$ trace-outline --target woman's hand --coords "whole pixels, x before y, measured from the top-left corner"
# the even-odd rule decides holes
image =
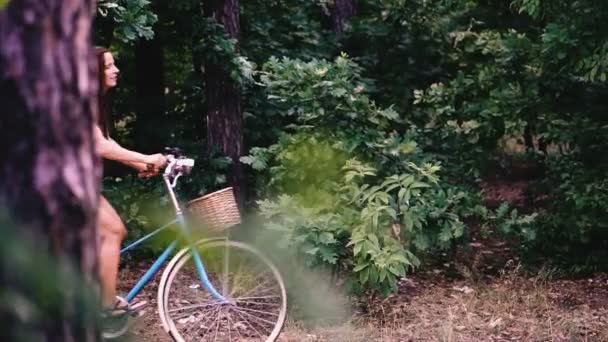
[[[153,155],[147,155],[145,158],[147,163],[127,163],[132,167],[138,172],[138,177],[148,178],[157,175],[166,164],[168,159],[161,154],[155,154]]]
[[[167,159],[164,155],[159,154],[150,155],[146,156],[146,164],[138,164],[134,166],[138,171],[139,176],[148,178],[157,175],[161,170],[167,163]]]
[[[152,164],[140,163],[131,163],[130,166],[132,166],[138,172],[138,176],[144,178],[148,178],[157,175],[159,170],[155,170],[152,166]]]
[[[160,154],[155,154],[151,155],[148,155],[146,159],[147,159],[147,164],[152,165],[148,167],[151,168],[157,171],[157,172],[167,164],[167,159],[164,155]]]

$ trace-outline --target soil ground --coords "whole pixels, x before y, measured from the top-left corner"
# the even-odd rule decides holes
[[[486,275],[478,279],[468,276],[457,279],[447,275],[450,271],[448,267],[414,275],[400,282],[399,292],[387,298],[373,296],[351,300],[354,312],[348,320],[338,324],[312,326],[304,322],[290,320],[279,340],[284,342],[315,341],[385,341],[389,342],[406,341],[608,341],[608,274],[598,274],[591,278],[572,280],[551,278],[551,271],[545,270],[533,276],[527,274],[511,260],[495,277]],[[150,302],[141,317],[135,319],[127,336],[129,341],[171,341],[160,325],[156,305],[156,286],[150,286],[140,296]],[[146,264],[122,273],[129,275],[140,274]],[[127,278],[124,284],[130,283]]]
[[[608,341],[608,274],[599,274],[583,279],[559,279],[551,269],[542,269],[532,274],[523,269],[507,242],[477,236],[468,247],[460,249],[452,262],[430,266],[401,280],[398,292],[387,297],[369,296],[347,299],[351,314],[338,322],[314,324],[301,320],[289,319],[279,341],[290,342],[409,341]],[[141,317],[135,319],[126,338],[130,341],[171,341],[160,325],[156,304],[156,285],[161,275],[139,295],[149,302]],[[484,184],[486,202],[491,203],[506,200],[516,205],[522,205],[526,183],[514,182],[511,184]],[[144,262],[121,270],[121,292],[129,289],[149,265]]]

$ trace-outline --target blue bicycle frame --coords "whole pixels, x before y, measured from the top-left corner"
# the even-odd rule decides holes
[[[190,251],[203,286],[215,298],[221,303],[229,303],[229,301],[216,290],[209,280],[200,255],[197,250],[184,217],[184,216],[173,189],[177,180],[181,174],[176,175],[171,184],[169,172],[166,171],[163,178],[176,212],[176,218],[172,221],[123,248],[120,252],[122,254],[132,249],[138,245],[168,228],[177,225],[184,236],[190,247]],[[178,246],[177,238],[169,245],[148,270],[138,281],[134,287],[130,290],[125,299],[130,303],[156,274],[165,262],[172,254]],[[167,168],[168,171],[172,166],[171,162]]]

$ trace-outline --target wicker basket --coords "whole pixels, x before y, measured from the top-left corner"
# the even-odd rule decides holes
[[[241,219],[237,204],[234,195],[232,186],[224,189],[214,192],[193,200],[187,203],[187,207],[197,220],[201,220],[205,227],[213,231],[222,231],[227,228],[241,223]]]

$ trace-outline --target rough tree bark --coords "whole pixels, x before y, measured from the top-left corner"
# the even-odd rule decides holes
[[[355,0],[334,0],[334,4],[331,8],[331,14],[332,24],[334,32],[338,35],[342,35],[346,25],[349,21],[356,13]]]
[[[205,64],[205,75],[207,110],[207,141],[209,147],[219,146],[225,154],[231,158],[233,162],[228,175],[228,183],[234,187],[238,203],[242,206],[244,199],[243,176],[243,168],[239,160],[241,156],[243,143],[241,97],[239,87],[230,77],[223,66],[208,60]],[[213,18],[224,27],[229,36],[238,40],[240,32],[239,15],[239,0],[211,0],[204,2],[205,15]]]
[[[0,14],[0,207],[7,216],[0,228],[0,322],[0,341],[99,341],[97,302],[96,228],[95,223],[101,175],[100,163],[95,153],[92,137],[92,127],[97,114],[96,94],[97,86],[94,53],[90,39],[91,24],[95,9],[95,0],[11,0]]]

